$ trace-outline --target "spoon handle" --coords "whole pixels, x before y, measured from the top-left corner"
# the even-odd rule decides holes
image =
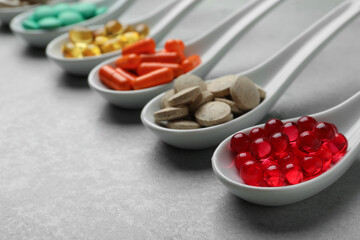
[[[203,76],[211,69],[230,48],[243,33],[244,33],[262,17],[279,3],[284,0],[253,0],[246,4],[241,8],[213,28],[196,38],[190,42],[186,43],[185,55],[188,56],[194,54],[200,55],[202,58],[202,64],[194,72],[195,75]]]
[[[345,1],[311,26],[287,45],[272,57],[260,65],[241,74],[248,76],[256,82],[265,87],[269,95],[273,97],[279,96],[291,83],[300,72],[321,49],[336,34],[360,13],[360,1]]]

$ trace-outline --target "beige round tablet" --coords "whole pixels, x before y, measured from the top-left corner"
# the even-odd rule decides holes
[[[260,95],[258,89],[255,85],[248,77],[242,76],[235,81],[235,82],[230,89],[230,93],[233,100],[241,110],[250,110],[256,107],[260,102]]]
[[[182,90],[178,92],[169,98],[168,101],[169,105],[173,107],[186,104],[191,102],[195,100],[201,93],[200,87],[196,86],[192,87],[190,87]]]
[[[173,129],[196,129],[201,127],[198,123],[194,121],[182,120],[173,120],[175,121],[170,121],[167,123],[167,127]]]
[[[210,92],[211,91],[205,90],[191,103],[189,107],[190,111],[194,111],[202,105],[213,100],[214,99],[214,95]]]
[[[154,115],[155,122],[156,121],[166,121],[178,119],[187,116],[189,112],[187,107],[168,107],[170,108],[165,108],[155,112]]]
[[[207,89],[207,87],[204,81],[199,77],[195,75],[189,74],[184,74],[186,75],[181,75],[181,76],[174,80],[174,88],[175,92],[178,92],[187,88],[196,86],[200,87],[200,90],[203,91]]]
[[[161,104],[161,108],[171,107],[170,106],[168,102],[169,98],[175,94],[175,92],[172,88],[171,90],[169,90],[166,92],[165,93],[161,99],[160,106]]]
[[[231,109],[231,112],[235,114],[243,114],[244,112],[240,109],[239,108],[234,101],[230,100],[231,99],[221,98],[215,98],[214,101],[217,101],[225,103],[229,105]]]
[[[228,75],[216,79],[210,82],[210,83],[208,86],[208,90],[212,93],[213,93],[215,97],[224,97],[230,95],[230,88],[234,83],[238,77],[239,76],[233,75]]]
[[[196,120],[201,126],[205,126],[206,127],[215,125],[223,123],[229,121],[234,118],[232,114],[231,115],[231,110],[229,106],[230,105],[224,104],[226,103],[215,101],[210,102],[206,103],[199,108],[195,111],[195,116]]]
[[[257,85],[256,85],[258,89],[260,97],[261,100],[265,99],[266,95],[266,93],[262,88]]]

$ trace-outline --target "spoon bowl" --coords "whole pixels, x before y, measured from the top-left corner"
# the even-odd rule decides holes
[[[107,12],[98,16],[91,18],[79,23],[57,28],[52,30],[28,30],[23,28],[22,23],[25,20],[33,13],[33,9],[30,10],[16,16],[10,23],[10,27],[13,32],[17,35],[24,39],[29,45],[37,47],[44,48],[51,40],[60,35],[67,32],[71,29],[76,26],[83,26],[83,27],[105,23],[110,20],[118,18],[121,13],[125,11],[130,4],[133,3],[133,0],[99,0],[93,2],[99,7],[106,7],[108,8]]]
[[[231,166],[234,159],[234,154],[230,149],[230,141],[233,135],[226,138],[216,149],[212,157],[212,164],[213,170],[217,178],[235,195],[247,201],[257,204],[269,206],[276,206],[289,204],[297,202],[313,196],[332,184],[343,175],[357,158],[359,158],[360,148],[360,111],[353,111],[359,108],[360,100],[360,91],[354,96],[337,106],[330,109],[310,116],[314,118],[319,122],[324,121],[334,123],[338,128],[339,132],[344,134],[348,141],[348,148],[347,152],[339,162],[334,165],[331,169],[311,180],[294,185],[279,187],[256,187],[244,184],[237,171],[235,166]],[[262,124],[242,130],[241,132],[248,134],[253,127],[264,127],[264,124]],[[299,118],[294,118],[290,119],[284,120],[282,122],[295,121]]]
[[[253,68],[238,74],[240,76],[247,76],[266,91],[266,97],[257,107],[246,113],[226,123],[210,127],[197,129],[185,130],[168,129],[159,125],[154,121],[153,114],[160,109],[160,102],[162,94],[151,100],[143,109],[141,115],[141,119],[145,127],[147,128],[165,142],[176,147],[187,149],[201,149],[217,145],[227,136],[240,129],[246,128],[263,119],[279,98],[280,98],[287,88],[300,72],[329,40],[342,28],[359,14],[360,8],[360,3],[348,1],[341,4],[307,29],[278,52],[267,60],[259,65]]]
[[[129,21],[127,24],[134,25],[140,23],[144,23],[148,25],[150,30],[149,37],[152,37],[156,42],[160,41],[167,32],[176,24],[179,19],[185,15],[187,11],[201,1],[191,0],[184,0],[179,2],[173,1],[168,1],[164,4],[148,14],[134,20]],[[46,56],[67,72],[76,75],[88,75],[91,70],[96,66],[107,59],[121,55],[121,50],[115,51],[97,56],[94,56],[82,58],[67,58],[62,55],[62,46],[69,41],[67,32],[54,39],[49,43],[46,49]],[[103,26],[101,25],[88,27],[93,30]]]
[[[188,56],[195,54],[199,55],[202,61],[200,65],[188,73],[197,75],[201,77],[205,76],[212,66],[216,64],[231,46],[235,43],[236,39],[244,33],[254,24],[269,11],[283,0],[252,0],[213,28],[196,38],[186,44],[185,55]],[[99,70],[103,65],[108,64],[114,66],[117,57],[108,59],[105,63],[101,63],[90,72],[88,79],[89,84],[92,89],[111,103],[117,106],[125,108],[136,109],[143,107],[149,100],[158,94],[172,88],[172,83],[162,85],[141,90],[123,91],[115,91],[109,89],[101,83],[98,74]]]

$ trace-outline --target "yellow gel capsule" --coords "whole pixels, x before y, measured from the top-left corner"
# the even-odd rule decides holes
[[[81,58],[82,56],[82,50],[75,45],[74,43],[70,42],[69,42],[62,46],[62,51],[64,56],[68,58]]]
[[[83,52],[83,56],[94,56],[101,55],[101,51],[99,47],[98,46],[93,44],[89,44]]]
[[[100,46],[109,40],[109,38],[104,36],[97,36],[95,39],[94,44],[98,45],[99,46]]]
[[[132,25],[124,25],[121,32],[122,34],[127,32],[131,32],[135,30],[134,29]]]
[[[107,33],[105,27],[101,27],[101,28],[94,30],[93,33],[95,37],[102,36],[107,36]]]
[[[92,31],[89,30],[89,29],[81,27],[77,27],[69,31],[69,36],[70,40],[74,43],[84,43],[88,44],[93,42],[94,38]]]
[[[124,33],[121,37],[122,41],[123,41],[125,46],[131,45],[132,44],[140,40],[140,37],[138,33],[136,32],[128,32]]]
[[[122,28],[122,26],[119,22],[115,20],[112,20],[110,21],[105,24],[105,28],[108,35],[115,35],[121,32]]]
[[[134,31],[138,32],[138,33],[142,38],[147,36],[149,33],[149,29],[147,25],[142,23],[138,24],[134,26]]]
[[[113,39],[109,39],[108,41],[101,45],[101,49],[103,53],[106,53],[122,49],[124,47],[124,43],[120,40],[122,39],[114,38]]]

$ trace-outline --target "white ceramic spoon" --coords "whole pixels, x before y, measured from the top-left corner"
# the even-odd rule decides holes
[[[34,4],[25,6],[17,7],[8,7],[0,8],[0,21],[1,21],[6,24],[8,24],[11,20],[13,18],[19,14],[26,11],[30,10],[40,5],[41,4]],[[75,0],[58,1],[55,0],[50,2],[50,3],[67,2],[74,2]]]
[[[191,41],[185,44],[186,48],[185,52],[187,57],[194,54],[200,55],[202,62],[197,68],[190,72],[191,73],[202,77],[214,66],[236,41],[240,35],[241,35],[263,16],[283,0],[252,0],[240,9],[213,28]],[[134,109],[143,107],[150,99],[172,87],[172,83],[141,90],[125,91],[115,91],[109,89],[101,83],[98,74],[99,69],[104,65],[107,64],[115,66],[115,62],[118,57],[114,57],[98,65],[90,72],[88,80],[90,87],[111,103],[121,107]]]
[[[275,206],[288,204],[297,202],[312,196],[329,186],[342,176],[355,160],[360,157],[360,112],[359,108],[360,104],[360,91],[354,96],[342,103],[330,109],[316,114],[310,115],[319,121],[325,121],[334,123],[342,134],[344,134],[348,141],[348,149],[344,157],[329,170],[317,177],[308,181],[295,185],[280,187],[255,187],[244,184],[241,178],[234,167],[230,167],[234,157],[230,150],[229,146],[232,135],[225,139],[216,149],[212,157],[212,166],[215,173],[219,180],[233,193],[243,199],[253,203],[270,206]],[[248,134],[253,127],[241,131]],[[283,120],[284,122],[291,121],[296,121],[298,118]],[[265,127],[263,124],[254,127]]]
[[[110,20],[118,18],[120,14],[124,12],[127,8],[135,0],[100,0],[96,1],[91,1],[99,7],[104,6],[108,8],[107,12],[98,16],[89,19],[79,23],[67,26],[61,27],[51,30],[28,30],[23,28],[22,23],[25,20],[33,13],[33,9],[30,10],[16,16],[10,23],[10,28],[14,33],[22,38],[32,46],[39,47],[45,47],[51,40],[60,35],[67,32],[75,26],[88,26],[100,24],[105,23]]]
[[[128,24],[146,23],[148,25],[150,30],[149,37],[151,37],[157,42],[161,40],[167,32],[171,30],[181,17],[185,15],[187,11],[201,1],[197,0],[188,0],[176,1],[168,1],[153,12],[127,23]],[[81,58],[82,59],[71,58],[67,58],[63,56],[61,48],[68,41],[68,34],[65,33],[51,41],[46,48],[46,53],[48,57],[67,72],[78,75],[88,75],[93,68],[100,63],[112,57],[121,55],[121,50],[112,52],[98,56]],[[101,25],[89,27],[93,30],[103,26]]]
[[[249,70],[239,73],[240,77],[244,75],[249,77],[267,92],[266,98],[259,106],[245,114],[233,120],[223,124],[205,128],[190,130],[178,130],[162,127],[155,123],[153,117],[153,113],[160,109],[160,102],[162,94],[151,100],[143,109],[141,115],[141,119],[145,127],[149,129],[163,141],[169,144],[180,148],[191,149],[198,149],[205,148],[219,144],[225,137],[236,131],[250,126],[260,121],[274,105],[298,74],[321,48],[333,36],[352,19],[359,14],[360,2],[354,2],[346,1],[331,11],[311,26],[273,56],[261,64]]]

